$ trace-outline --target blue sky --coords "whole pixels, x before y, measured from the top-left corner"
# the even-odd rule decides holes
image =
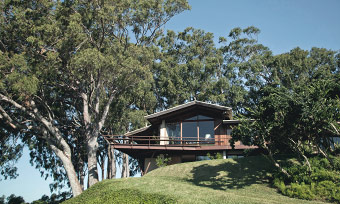
[[[303,49],[309,49],[312,47],[321,47],[336,50],[340,50],[340,11],[339,13],[340,4],[340,0],[236,0],[191,0],[190,3],[192,9],[174,17],[166,26],[166,29],[181,31],[190,26],[214,33],[217,40],[220,35],[226,37],[231,29],[237,27],[245,28],[249,26],[254,26],[260,28],[259,42],[270,48],[275,54],[286,52],[298,46]]]
[[[217,40],[220,35],[226,37],[231,29],[235,27],[239,27],[244,28],[250,26],[254,26],[260,28],[259,42],[270,48],[276,54],[287,52],[293,48],[298,47],[308,50],[313,47],[320,47],[335,50],[340,50],[340,0],[208,0],[189,0],[192,10],[174,17],[166,26],[164,30],[169,29],[176,31],[182,31],[187,27],[199,28],[209,32],[213,32]],[[24,156],[18,161],[18,167],[20,176],[15,180],[5,181],[0,181],[0,196],[3,194],[7,196],[13,193],[17,195],[23,196],[25,200],[30,202],[41,197],[44,194],[49,194],[49,186],[50,180],[45,181],[40,175],[39,171],[30,166],[28,153],[26,150]]]

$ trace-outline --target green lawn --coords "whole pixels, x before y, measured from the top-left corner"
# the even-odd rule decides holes
[[[265,157],[246,157],[248,158],[237,159],[217,160],[193,162],[173,165],[157,169],[140,178],[117,179],[113,180],[106,180],[95,185],[76,198],[70,199],[62,204],[80,204],[87,203],[92,204],[99,203],[103,204],[124,203],[124,196],[130,196],[136,191],[135,203],[153,203],[156,201],[148,201],[139,202],[144,197],[155,197],[156,200],[160,196],[174,200],[178,203],[190,203],[194,204],[205,203],[236,203],[240,204],[245,203],[279,203],[322,203],[289,198],[278,193],[275,189],[270,187],[268,179],[272,167]],[[112,199],[120,197],[118,200]],[[128,203],[134,203],[130,201]]]

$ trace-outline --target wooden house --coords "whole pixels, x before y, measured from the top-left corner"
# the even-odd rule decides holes
[[[255,148],[243,145],[238,141],[233,150],[229,143],[232,126],[237,125],[240,121],[232,119],[232,109],[228,107],[197,101],[193,101],[169,109],[145,116],[151,125],[129,132],[121,136],[105,136],[105,139],[116,149],[128,154],[138,160],[143,173],[146,173],[151,170],[157,168],[156,163],[157,156],[164,155],[171,158],[171,164],[199,160],[205,158],[207,154],[213,155],[219,153],[225,158],[232,156],[238,156],[242,155],[244,149]]]

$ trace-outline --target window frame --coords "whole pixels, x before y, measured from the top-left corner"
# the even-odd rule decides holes
[[[207,117],[211,119],[199,119],[199,117],[200,115],[196,115],[194,116],[189,118],[191,120],[185,119],[175,122],[166,123],[166,132],[167,130],[168,124],[178,123],[180,128],[180,144],[184,143],[183,142],[183,123],[190,122],[196,122],[197,134],[197,140],[198,142],[202,140],[200,140],[199,122],[209,122],[207,121],[215,122],[215,119],[207,116],[202,115],[201,116]],[[215,139],[215,125],[213,122],[213,133],[212,138]],[[194,117],[198,118],[196,120],[192,120],[193,117]],[[189,139],[188,141],[190,141]],[[203,139],[202,141],[204,141]],[[168,135],[168,132],[167,133]],[[168,136],[169,138],[169,135]]]

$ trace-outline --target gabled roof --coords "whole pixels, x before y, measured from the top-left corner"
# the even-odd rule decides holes
[[[130,132],[125,133],[124,136],[129,136],[137,134],[144,131],[148,130],[151,126],[150,125],[136,130],[134,130]]]
[[[233,110],[229,107],[213,104],[200,101],[193,101],[180,105],[176,106],[172,108],[162,111],[152,114],[145,116],[146,119],[150,121],[156,118],[161,117],[174,112],[189,108],[194,107],[201,107],[223,112],[224,111],[229,111]]]

